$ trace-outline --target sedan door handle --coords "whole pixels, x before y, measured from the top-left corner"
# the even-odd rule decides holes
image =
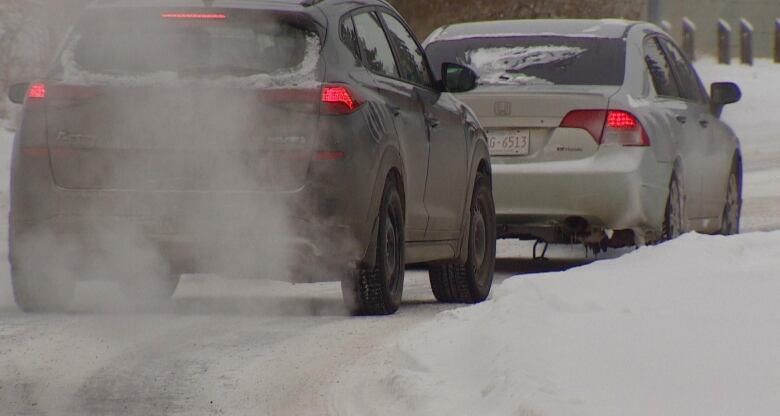
[[[429,127],[436,129],[440,124],[440,123],[439,119],[429,115],[425,116],[425,120]]]
[[[387,104],[387,106],[393,115],[393,116],[398,117],[401,113],[401,108],[402,107],[391,104]]]
[[[682,115],[679,115],[675,117],[678,122],[682,124],[685,124],[687,121],[687,117],[686,117]]]
[[[703,119],[699,121],[699,123],[703,128],[707,128],[709,124],[709,121],[705,120],[707,119]]]

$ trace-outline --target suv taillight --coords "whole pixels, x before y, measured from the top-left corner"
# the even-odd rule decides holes
[[[227,20],[227,15],[220,13],[164,13],[160,16],[165,19],[185,19],[208,20]]]
[[[45,84],[41,83],[34,83],[30,85],[27,94],[27,99],[35,99],[33,100],[45,99],[47,94],[47,89]]]
[[[345,85],[325,85],[322,87],[321,96],[322,110],[323,114],[329,114],[333,115],[348,114],[352,113],[358,109],[364,102],[362,98]]]
[[[568,113],[561,123],[559,127],[570,128],[579,128],[588,131],[598,144],[619,144],[625,146],[635,146],[644,147],[650,145],[650,139],[642,125],[634,115],[628,112],[620,110],[575,110]]]
[[[292,88],[261,90],[258,95],[263,101],[287,108],[292,111],[303,112],[316,112],[318,107],[323,115],[340,115],[354,113],[364,102],[362,98],[345,85],[325,84],[320,89]]]

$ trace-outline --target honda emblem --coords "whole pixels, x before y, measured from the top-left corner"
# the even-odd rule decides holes
[[[500,101],[495,104],[494,108],[494,112],[496,116],[505,117],[511,116],[512,112],[512,106],[510,102]]]

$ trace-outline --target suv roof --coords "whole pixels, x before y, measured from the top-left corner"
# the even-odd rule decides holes
[[[531,19],[527,20],[516,20],[488,21],[456,24],[442,27],[434,31],[426,41],[426,44],[436,41],[455,39],[463,37],[480,36],[520,36],[527,35],[542,36],[546,35],[579,36],[594,36],[608,38],[624,38],[631,27],[637,23],[633,21],[614,19],[591,20],[585,19]]]
[[[329,3],[339,4],[348,2],[352,3],[368,5],[379,5],[390,6],[385,0],[171,0],[167,1],[159,0],[96,0],[91,6],[106,7],[106,6],[129,7],[191,7],[206,8],[210,7],[219,8],[238,8],[245,9],[264,8],[270,5],[295,6],[308,7],[328,2]]]

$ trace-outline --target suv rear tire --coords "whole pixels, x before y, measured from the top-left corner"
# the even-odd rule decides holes
[[[140,275],[122,278],[119,282],[120,290],[133,302],[139,303],[156,302],[160,302],[165,301],[171,298],[177,289],[180,279],[180,274],[176,273],[170,273],[162,275]]]
[[[17,305],[23,312],[34,312],[55,313],[66,312],[69,308],[75,294],[76,281],[64,274],[54,275],[47,273],[28,271],[22,271],[12,266],[11,276],[14,296]]]
[[[389,315],[394,313],[399,309],[401,302],[404,282],[405,264],[405,255],[404,214],[403,205],[395,178],[389,177],[385,185],[379,212],[376,248],[376,263],[374,267],[368,267],[363,264],[358,265],[357,269],[342,281],[342,292],[346,306],[353,315]]]
[[[470,225],[468,239],[468,254],[466,263],[458,261],[434,264],[429,267],[429,276],[432,290],[438,302],[451,303],[478,303],[484,301],[490,293],[494,275],[496,248],[496,229],[495,210],[490,181],[486,175],[479,173],[476,178],[470,211]]]

